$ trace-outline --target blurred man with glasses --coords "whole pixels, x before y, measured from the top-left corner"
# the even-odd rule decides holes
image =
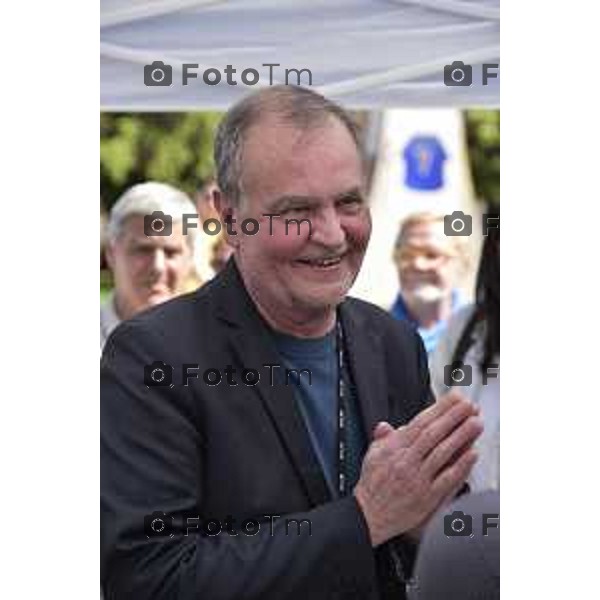
[[[424,343],[428,356],[432,353],[445,329],[448,319],[465,303],[455,285],[466,263],[465,238],[458,236],[446,236],[444,232],[443,216],[427,212],[412,214],[402,222],[395,245],[393,257],[398,270],[400,285],[400,291],[391,309],[392,316],[400,320],[407,321],[416,327]]]

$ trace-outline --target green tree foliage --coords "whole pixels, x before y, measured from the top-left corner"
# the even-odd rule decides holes
[[[500,112],[496,110],[468,110],[465,115],[468,148],[470,165],[476,194],[479,199],[489,204],[498,205],[500,201]]]
[[[110,209],[120,194],[131,185],[148,180],[156,180],[170,183],[191,194],[197,190],[200,183],[213,173],[212,145],[214,136],[221,114],[214,112],[185,113],[101,113],[100,123],[101,131],[100,161],[101,175],[101,197],[106,209]]]
[[[100,151],[101,173],[101,195],[105,209],[109,209],[121,193],[130,186],[141,181],[156,180],[171,183],[191,194],[197,190],[200,183],[213,173],[212,144],[221,113],[214,112],[178,113],[101,113],[101,144]],[[476,194],[483,201],[495,204],[499,203],[500,189],[500,112],[492,110],[470,110],[465,113],[466,132],[470,163]]]

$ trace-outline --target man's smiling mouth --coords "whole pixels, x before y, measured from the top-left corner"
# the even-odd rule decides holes
[[[313,258],[299,259],[295,262],[308,266],[315,268],[319,268],[323,269],[334,268],[338,266],[341,262],[345,255],[346,254],[321,258]]]

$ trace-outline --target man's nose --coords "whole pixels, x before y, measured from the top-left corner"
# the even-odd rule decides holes
[[[345,245],[346,240],[346,233],[343,227],[342,222],[335,208],[324,210],[315,221],[311,223],[312,227],[312,240],[325,246],[332,248],[338,248]]]
[[[166,258],[164,250],[160,249],[156,249],[153,254],[152,261],[152,268],[153,272],[160,273],[164,272],[166,265]]]
[[[429,270],[431,266],[431,261],[424,256],[416,256],[413,261],[413,267],[415,270],[424,271]]]

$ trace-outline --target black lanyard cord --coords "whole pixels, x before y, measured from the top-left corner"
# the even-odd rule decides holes
[[[336,324],[336,345],[338,368],[338,384],[337,388],[338,394],[337,408],[338,416],[337,438],[338,444],[338,491],[341,496],[345,496],[347,492],[347,450],[346,429],[347,425],[346,420],[346,404],[348,392],[344,378],[344,368],[343,333],[339,315]]]

